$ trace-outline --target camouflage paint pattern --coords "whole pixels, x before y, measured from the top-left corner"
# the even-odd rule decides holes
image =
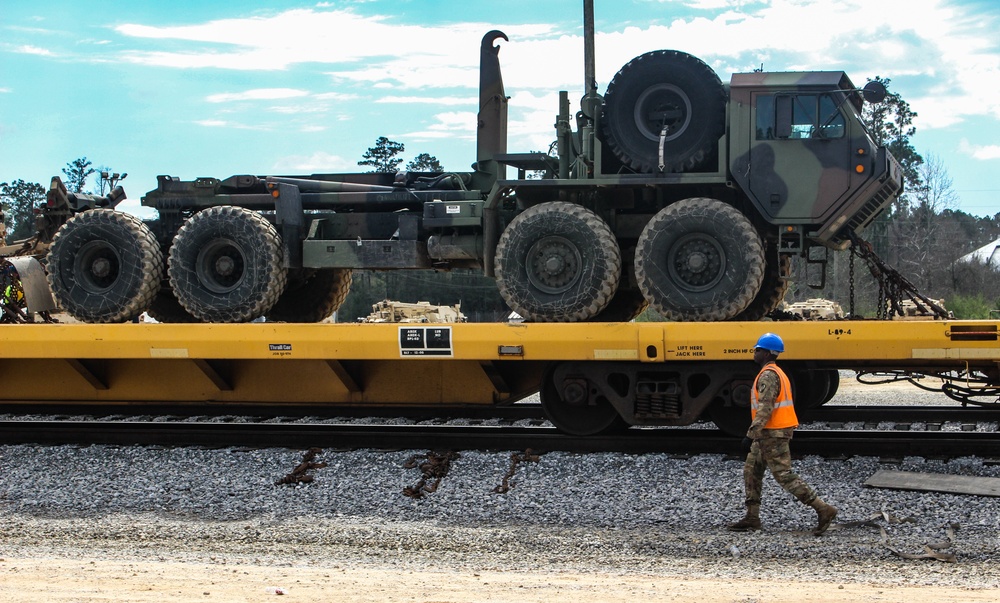
[[[902,190],[902,173],[898,162],[883,148],[876,145],[861,121],[862,97],[844,72],[773,73],[755,72],[732,75],[730,87],[730,151],[732,176],[762,216],[771,224],[797,224],[820,225],[814,237],[823,244],[839,247],[846,242],[845,226],[856,232],[863,230]]]
[[[745,502],[748,507],[761,504],[762,483],[765,469],[769,470],[777,482],[787,491],[808,506],[817,498],[817,493],[791,468],[790,443],[791,437],[774,437],[770,435],[765,435],[754,441],[748,454],[744,466]]]

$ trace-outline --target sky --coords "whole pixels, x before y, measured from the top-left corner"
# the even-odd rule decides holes
[[[503,30],[511,41],[499,43],[505,90],[510,99],[509,152],[546,150],[554,139],[559,90],[568,90],[575,111],[583,91],[582,0],[359,0],[315,2],[287,0],[0,0],[0,183],[21,179],[45,186],[73,160],[86,156],[96,167],[129,174],[122,183],[129,197],[119,208],[148,217],[138,202],[162,173],[182,178],[367,171],[356,164],[381,135],[404,144],[406,162],[423,152],[437,157],[447,170],[466,171],[474,160],[480,39],[491,29]],[[978,216],[1000,213],[1000,185],[990,177],[1000,170],[1000,8],[989,0],[595,0],[597,80],[600,92],[629,59],[652,50],[676,48],[702,58],[727,82],[732,73],[763,67],[766,71],[843,70],[858,86],[879,75],[917,112],[912,143],[920,154],[937,156],[951,180],[959,209]]]

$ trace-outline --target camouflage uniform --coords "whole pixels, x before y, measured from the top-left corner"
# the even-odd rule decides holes
[[[818,525],[813,534],[820,535],[826,531],[837,514],[837,509],[823,501],[811,487],[807,484],[792,470],[789,444],[795,428],[764,429],[770,419],[781,388],[780,378],[774,370],[762,370],[757,380],[758,409],[746,436],[753,440],[744,465],[745,501],[747,512],[743,519],[728,526],[731,531],[761,530],[761,524],[759,515],[762,485],[765,469],[769,469],[777,482],[801,502],[814,508],[818,515]]]
[[[754,440],[744,466],[744,477],[746,492],[746,504],[759,506],[761,502],[761,491],[765,468],[769,469],[777,482],[787,491],[805,504],[810,505],[817,497],[816,492],[792,470],[789,444],[795,428],[775,429],[763,429],[770,418],[780,387],[779,377],[774,371],[768,370],[762,373],[758,380],[758,391],[759,407],[755,418],[748,431],[748,437]]]

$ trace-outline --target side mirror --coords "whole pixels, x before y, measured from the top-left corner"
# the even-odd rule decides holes
[[[888,93],[885,87],[882,83],[876,81],[872,81],[865,85],[862,91],[864,100],[869,103],[877,104],[882,102]]]

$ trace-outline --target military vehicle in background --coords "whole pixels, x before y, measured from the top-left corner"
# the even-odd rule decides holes
[[[312,322],[329,316],[348,294],[352,270],[477,268],[494,278],[508,306],[529,321],[619,321],[631,319],[648,304],[668,319],[679,321],[757,320],[779,306],[788,285],[791,256],[800,255],[825,270],[829,250],[844,250],[903,189],[900,164],[866,131],[861,116],[863,102],[880,102],[886,90],[876,83],[859,90],[843,71],[736,73],[726,85],[701,59],[675,50],[656,50],[634,58],[615,75],[602,97],[595,79],[593,2],[584,1],[585,91],[578,111],[571,113],[568,92],[560,92],[553,153],[507,153],[507,101],[495,42],[508,36],[492,30],[481,41],[477,154],[470,172],[333,174],[209,177],[186,181],[163,175],[141,203],[158,211],[158,219],[144,222],[108,207],[77,213],[56,234],[49,258],[49,285],[62,308],[87,322],[123,322],[146,310],[160,321],[243,322],[264,315],[270,320]]]
[[[382,300],[372,305],[373,312],[366,317],[361,318],[358,322],[371,323],[459,323],[466,322],[466,317],[461,311],[461,303],[452,306],[440,305],[433,305],[426,301],[411,303],[387,300]]]
[[[812,298],[805,301],[788,304],[783,304],[783,311],[787,313],[805,320],[840,320],[845,318],[845,314],[840,304],[834,301],[818,298]]]
[[[939,309],[944,309],[946,318],[953,319],[955,314],[945,309],[945,299],[929,299],[929,303],[921,303],[921,299],[905,299],[900,301],[897,313],[892,311],[891,301],[887,301],[886,311],[891,320],[933,320],[941,318],[940,313],[935,310]],[[934,308],[935,304],[938,308]]]

